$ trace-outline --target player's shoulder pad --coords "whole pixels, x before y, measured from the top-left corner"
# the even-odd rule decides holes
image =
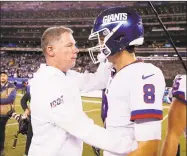
[[[146,63],[146,68],[148,72],[158,76],[160,76],[164,77],[162,70],[158,67],[154,65],[151,63]]]
[[[162,74],[162,70],[158,67],[154,65],[152,65],[155,71],[157,72],[161,72]]]

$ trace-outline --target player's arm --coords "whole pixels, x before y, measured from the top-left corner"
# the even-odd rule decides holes
[[[186,104],[182,101],[176,98],[173,98],[173,100],[171,106],[169,110],[168,119],[168,127],[166,137],[165,137],[162,149],[162,156],[176,156],[177,151],[180,137],[182,134],[186,126]]]
[[[152,140],[148,141],[144,141],[138,142],[138,149],[134,151],[127,155],[130,156],[158,156],[158,150],[160,141],[158,140]],[[158,148],[157,149],[157,150],[154,149]]]
[[[138,144],[138,148],[132,152],[127,155],[130,156],[158,156],[159,150],[159,146],[161,138],[161,129],[162,113],[162,99],[164,94],[165,86],[165,82],[163,74],[158,69],[157,71],[152,71],[152,73],[154,72],[154,75],[146,79],[139,79],[135,78],[135,81],[134,79],[136,85],[132,86],[131,85],[130,95],[131,117],[131,121],[134,121],[134,127],[135,139],[137,140]],[[151,76],[151,73],[146,74]]]
[[[156,119],[150,119],[146,118],[148,119],[139,119],[133,122],[135,122],[134,129],[135,127],[135,137],[138,143],[138,148],[134,151],[128,154],[128,156],[158,156],[158,150],[160,142],[161,136],[161,121]]]

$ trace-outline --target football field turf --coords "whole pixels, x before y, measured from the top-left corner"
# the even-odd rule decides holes
[[[20,134],[18,137],[17,145],[15,149],[12,148],[13,143],[14,139],[14,135],[15,135],[18,129],[18,125],[15,119],[10,119],[8,122],[6,129],[6,133],[5,150],[6,156],[23,156],[25,147],[26,137],[25,135]],[[82,98],[83,102],[83,110],[85,111],[87,115],[95,121],[95,123],[102,126],[103,125],[101,120],[100,115],[101,99],[97,98],[86,98],[84,97]],[[163,104],[164,118],[162,122],[162,139],[165,135],[167,128],[167,116],[169,105],[165,104]],[[84,144],[84,147],[83,156],[94,156],[94,154],[90,145]],[[180,142],[181,144],[181,156],[186,156],[186,141],[184,137],[185,136],[181,136]],[[21,95],[17,96],[15,104],[16,106],[16,112],[19,113],[23,113],[23,110],[21,109],[20,102],[20,101]]]

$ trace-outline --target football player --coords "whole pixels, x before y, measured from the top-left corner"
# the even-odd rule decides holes
[[[105,93],[108,101],[108,107],[107,116],[105,120],[106,129],[117,133],[123,136],[129,136],[133,139],[135,138],[137,142],[137,146],[134,151],[127,154],[129,156],[156,156],[158,153],[158,149],[161,138],[162,103],[165,87],[165,80],[162,71],[155,66],[149,63],[145,63],[142,61],[137,59],[135,55],[135,47],[143,44],[144,38],[144,31],[141,17],[132,9],[125,7],[114,7],[106,10],[99,14],[94,23],[92,31],[89,37],[89,40],[93,40],[97,39],[97,46],[89,48],[89,53],[91,58],[94,63],[98,63],[100,61],[93,56],[94,52],[100,51],[110,63],[112,63],[116,73],[110,77]],[[117,155],[106,151],[104,151],[104,156],[115,156]]]
[[[162,155],[163,156],[176,156],[177,151],[179,142],[180,141],[180,137],[183,133],[185,129],[186,132],[186,106],[187,102],[186,87],[186,75],[177,75],[175,79],[173,84],[173,88],[172,93],[173,93],[173,97],[170,109],[169,108],[168,121],[168,127],[166,136],[163,144]]]

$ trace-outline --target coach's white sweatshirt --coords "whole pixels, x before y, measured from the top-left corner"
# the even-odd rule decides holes
[[[93,74],[80,74],[74,71],[69,71],[65,74],[58,69],[50,66],[42,66],[37,72],[34,77],[30,82],[31,88],[31,119],[33,130],[33,136],[32,141],[29,152],[29,156],[36,156],[40,155],[45,156],[82,156],[83,146],[83,142],[117,154],[124,154],[130,152],[133,148],[137,146],[137,142],[130,137],[122,137],[94,124],[92,120],[83,112],[80,91],[88,91],[96,89],[102,89],[106,87],[107,80],[110,74],[110,70],[105,67],[100,66],[97,73]]]

